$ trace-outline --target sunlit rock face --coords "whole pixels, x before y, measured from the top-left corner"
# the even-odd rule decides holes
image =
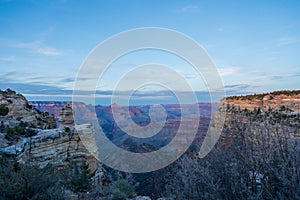
[[[229,134],[239,127],[240,131],[250,127],[253,133],[260,133],[264,131],[265,126],[268,126],[268,130],[272,133],[278,132],[277,130],[278,126],[286,131],[284,132],[293,137],[298,138],[300,137],[300,90],[296,90],[292,91],[280,91],[264,94],[259,94],[243,96],[235,96],[222,99],[220,107],[214,116],[215,120],[214,121],[216,125],[222,126],[224,133]],[[225,116],[225,123],[222,121],[220,116]]]
[[[297,118],[300,113],[300,90],[295,90],[293,91],[278,91],[265,94],[258,94],[242,96],[236,96],[225,98],[221,100],[221,106],[215,114],[215,118],[218,118],[221,114],[226,116],[226,124],[228,124],[227,122],[235,118],[239,112],[247,113],[250,115],[256,114],[256,115],[260,114],[266,116],[267,115],[273,119],[280,118],[284,117],[288,119],[290,118],[292,123],[297,122],[297,120],[292,120],[292,118]],[[246,115],[240,116],[240,120],[244,122],[248,121],[248,115],[244,114]]]
[[[242,96],[238,96],[230,97],[226,98],[221,101],[221,106],[222,110],[228,110],[228,108],[234,107],[237,109],[243,110],[246,109],[250,111],[254,111],[256,109],[260,109],[260,111],[265,112],[269,111],[270,110],[277,111],[275,110],[282,111],[287,110],[291,112],[300,112],[300,90],[296,90],[294,91],[282,91],[274,92],[266,94],[261,94]]]

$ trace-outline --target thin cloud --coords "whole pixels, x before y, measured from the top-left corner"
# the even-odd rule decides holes
[[[5,89],[9,88],[23,94],[46,94],[50,95],[57,94],[72,94],[72,91],[70,90],[65,90],[57,86],[42,84],[24,83],[8,82],[10,83],[4,82],[0,82],[0,87],[2,90]]]
[[[8,56],[10,57],[0,57],[0,62],[12,62],[16,60],[17,59],[13,56]]]
[[[284,46],[285,46],[299,42],[300,41],[293,37],[282,37],[278,39],[277,42],[277,46],[281,47]]]
[[[236,67],[230,67],[228,68],[222,68],[218,69],[219,73],[221,77],[234,75],[239,74],[241,74],[241,72],[240,68]]]
[[[226,95],[230,96],[235,95],[244,95],[253,93],[253,91],[257,91],[257,88],[261,87],[257,85],[244,84],[242,83],[243,84],[239,84],[225,85],[225,87]]]
[[[230,90],[234,89],[237,90],[246,89],[254,87],[254,86],[247,84],[235,84],[231,85],[227,85],[226,84],[225,89],[232,89]]]
[[[4,73],[1,75],[0,76],[1,81],[3,82],[3,81],[7,82],[14,81],[23,80],[27,78],[30,78],[34,75],[33,73],[25,72],[9,71],[11,72]],[[25,76],[26,78],[24,78]]]
[[[185,6],[181,8],[175,10],[176,13],[194,13],[199,11],[199,7],[196,5],[188,5],[186,6]]]
[[[251,67],[243,67],[239,66],[241,67],[229,67],[219,68],[218,70],[220,74],[220,76],[224,77],[228,76],[239,75],[247,76],[249,79],[250,75],[252,78],[252,76],[257,78],[258,77],[264,77],[264,78],[276,76],[278,75],[274,74],[268,73],[264,71],[251,70],[250,71]],[[282,75],[285,76],[289,76],[293,74],[285,74],[287,75]]]
[[[33,53],[48,56],[56,56],[63,55],[64,53],[54,48],[46,46],[43,42],[39,41],[33,41],[35,42],[30,42],[26,43],[22,42],[13,42],[12,47],[17,48],[26,49]]]
[[[49,48],[48,47],[44,48],[40,48],[36,49],[36,51],[39,55],[40,54],[48,56],[53,56],[62,55],[63,53],[53,48]]]
[[[75,81],[75,79],[73,78],[65,78],[59,81],[62,83],[71,83]]]
[[[7,87],[10,87],[10,85],[16,85],[20,88],[22,84],[26,86],[27,85],[34,90],[38,84],[42,87],[47,87],[45,88],[51,87],[64,89],[68,88],[72,88],[72,83],[74,80],[73,78],[60,76],[50,77],[52,76],[43,76],[35,73],[27,72],[15,71],[12,71],[1,74],[0,75],[0,85],[7,85]]]
[[[294,74],[285,74],[275,75],[271,75],[269,76],[271,80],[277,80],[289,78],[298,77],[300,76],[300,73],[296,73]]]

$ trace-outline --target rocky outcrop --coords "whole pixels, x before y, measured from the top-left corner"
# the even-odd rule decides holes
[[[55,125],[56,125],[54,116],[47,113],[44,113],[29,105],[25,97],[8,89],[5,91],[0,91],[0,105],[2,105],[2,110],[0,120],[5,126],[16,127],[22,122],[28,126],[23,129],[31,129],[35,131],[35,134],[29,136],[24,134],[18,135],[18,138],[12,142],[5,139],[5,131],[0,133],[1,145],[0,152],[16,157],[21,163],[33,163],[43,167],[48,164],[52,164],[59,167],[63,167],[73,162],[82,161],[86,161],[92,171],[101,169],[100,164],[94,156],[97,155],[97,150],[98,150],[93,142],[94,130],[92,125],[86,124],[78,125],[76,130],[75,128],[73,112],[71,106],[67,103],[60,112],[59,123],[60,121],[60,128],[56,128]],[[93,151],[91,154],[84,145],[89,145],[89,150]],[[84,143],[82,142],[81,135],[84,135]],[[8,112],[6,114],[6,108],[8,108]]]
[[[74,125],[74,116],[72,108],[70,105],[71,104],[68,104],[63,107],[65,108],[62,108],[59,114],[58,122],[60,123],[60,127],[62,128],[67,127],[73,127]]]
[[[35,136],[24,138],[16,144],[1,149],[2,152],[9,155],[16,156],[19,161],[25,163],[29,163],[28,162],[37,164],[42,167],[46,166],[48,164],[53,164],[59,167],[63,167],[69,164],[74,161],[81,161],[86,160],[92,170],[95,170],[99,168],[99,163],[91,153],[87,150],[80,137],[79,134],[86,133],[93,133],[93,129],[91,125],[86,124],[78,126],[80,133],[75,130],[74,127],[68,131],[64,129],[39,130],[38,134]],[[87,138],[91,138],[91,141],[86,141],[92,143],[92,137],[84,137]]]
[[[5,91],[0,90],[0,105],[5,108],[8,108],[8,113],[4,115],[0,116],[0,121],[2,121],[7,125],[13,127],[18,124],[21,120],[22,121],[26,123],[30,126],[35,128],[44,129],[48,129],[55,128],[56,126],[55,118],[54,116],[47,113],[41,112],[35,108],[28,104],[28,102],[24,96],[13,91],[9,89]]]
[[[258,133],[265,129],[266,124],[270,132],[277,132],[278,127],[285,130],[285,133],[287,133],[293,137],[298,138],[300,137],[300,90],[295,91],[281,91],[264,94],[259,94],[243,96],[237,96],[225,98],[221,100],[221,105],[217,112],[215,112],[214,119],[215,126],[222,127],[224,133],[229,134],[236,130],[240,132],[250,127],[254,133]],[[220,119],[225,117],[225,121]]]
[[[300,90],[296,90],[294,91],[279,91],[266,94],[259,94],[243,96],[239,96],[229,97],[222,100],[221,101],[221,109],[224,110],[229,110],[233,107],[237,109],[243,110],[248,109],[246,110],[253,111],[259,109],[263,112],[266,112],[270,110],[276,111],[277,110],[279,111],[288,110],[292,112],[300,112]]]

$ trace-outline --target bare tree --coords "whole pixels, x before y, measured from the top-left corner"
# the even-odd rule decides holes
[[[295,125],[291,125],[295,118],[288,115],[284,117],[273,112],[263,113],[256,111],[246,111],[235,110],[231,108],[232,115],[229,117],[219,142],[210,154],[205,158],[201,160],[195,156],[190,156],[186,155],[179,160],[176,166],[173,170],[173,176],[168,179],[166,188],[168,196],[177,199],[300,199],[300,163],[299,126]]]

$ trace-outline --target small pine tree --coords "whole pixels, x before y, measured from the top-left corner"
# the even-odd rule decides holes
[[[8,107],[4,105],[0,105],[0,116],[6,116],[9,112],[9,108]]]
[[[116,181],[115,181],[112,186],[112,191],[113,199],[123,199],[132,198],[136,195],[134,186],[130,185],[125,179],[120,179]]]
[[[91,179],[93,175],[90,171],[88,164],[85,161],[81,162],[72,162],[70,168],[67,168],[65,172],[65,176],[66,176],[64,185],[68,188],[74,192],[79,193],[83,192],[87,192],[91,190]]]

